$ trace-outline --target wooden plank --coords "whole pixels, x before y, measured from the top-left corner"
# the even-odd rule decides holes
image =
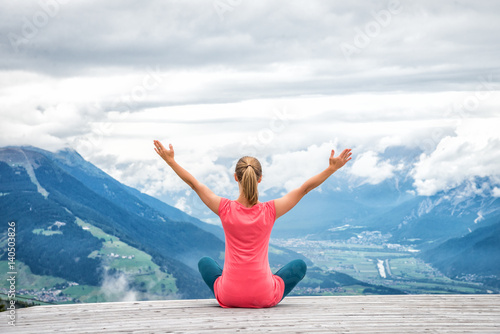
[[[257,333],[411,333],[419,332],[436,333],[500,333],[500,295],[405,295],[403,296],[352,296],[330,297],[289,297],[276,307],[268,309],[221,309],[214,300],[177,300],[40,306],[17,310],[17,327],[9,327],[6,320],[0,323],[1,332],[14,333],[158,333],[234,333],[238,332]]]

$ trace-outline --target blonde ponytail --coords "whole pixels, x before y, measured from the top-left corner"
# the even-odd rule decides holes
[[[255,158],[246,156],[240,159],[237,164],[235,172],[238,179],[241,185],[243,190],[243,194],[248,201],[250,205],[255,205],[258,201],[258,181],[262,175],[262,168],[260,162]]]

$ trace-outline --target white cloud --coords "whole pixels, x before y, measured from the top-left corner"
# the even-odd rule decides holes
[[[371,151],[366,151],[368,152],[361,153],[354,161],[350,169],[349,168],[349,173],[355,176],[363,179],[363,183],[368,183],[373,185],[378,184],[383,181],[394,176],[394,170],[397,168],[388,161],[383,161],[379,158],[375,152]]]
[[[179,198],[174,206],[176,208],[180,210],[189,214],[191,214],[192,213],[191,208],[187,205],[187,201],[186,197],[183,197]]]
[[[304,183],[309,178],[324,170],[328,167],[331,149],[337,149],[337,142],[327,142],[320,145],[310,145],[307,149],[296,151],[290,148],[288,152],[275,154],[270,157],[269,161],[261,161],[263,168],[263,180],[261,186],[261,191],[265,192],[266,190],[273,189],[289,191],[298,187]],[[340,152],[336,151],[337,156]]]
[[[237,191],[231,164],[243,154],[253,154],[262,159],[264,170],[263,189],[291,190],[322,169],[331,149],[353,148],[355,158],[345,170],[365,182],[375,185],[392,176],[402,166],[379,158],[388,147],[401,146],[426,152],[413,172],[418,193],[427,194],[446,189],[474,176],[494,176],[496,136],[480,145],[478,140],[486,133],[470,134],[474,127],[492,122],[500,107],[497,74],[500,34],[491,34],[500,24],[496,14],[500,4],[484,1],[470,3],[425,1],[400,3],[403,8],[350,62],[345,59],[339,47],[342,42],[352,43],[358,32],[374,21],[373,13],[388,9],[389,1],[366,2],[286,1],[244,1],[220,18],[211,1],[150,1],[146,3],[111,1],[72,1],[51,10],[58,12],[15,52],[7,39],[0,47],[0,145],[33,145],[53,151],[68,145],[120,181],[156,196],[183,193],[188,187],[157,157],[152,148],[153,138],[173,143],[180,163],[219,194],[229,196]],[[23,25],[43,9],[42,3],[10,2],[8,10],[0,11],[0,34],[22,33]],[[467,122],[469,118],[484,119],[465,128],[454,134],[457,118]],[[463,148],[477,151],[470,154],[480,163],[475,166],[463,152]],[[276,111],[287,114],[286,118],[276,120]]]
[[[59,149],[68,146],[70,138],[88,133],[91,127],[92,115],[78,109],[78,107],[70,103],[60,103],[47,108],[23,109],[13,112],[0,111],[0,115],[4,116],[1,126],[0,145],[32,145],[53,150]]]
[[[500,131],[500,118],[488,118],[484,119],[463,119],[457,128],[455,136],[448,136],[442,139],[437,146],[435,151],[430,154],[422,154],[419,161],[415,164],[413,175],[415,180],[414,185],[420,195],[428,196],[433,195],[440,191],[447,191],[467,181],[472,181],[477,177],[485,177],[496,178],[500,177]]]
[[[49,74],[53,77],[74,77],[79,81],[84,77],[125,76],[143,66],[159,67],[172,74],[171,97],[187,98],[177,91],[192,91],[191,102],[212,87],[220,94],[210,96],[212,100],[225,101],[262,97],[307,94],[333,94],[365,91],[426,90],[430,88],[461,89],[475,79],[478,71],[493,72],[497,66],[498,35],[490,33],[500,27],[497,15],[499,5],[490,1],[476,1],[472,4],[425,1],[401,3],[402,10],[349,62],[344,57],[339,47],[344,42],[352,43],[359,32],[375,21],[372,13],[387,10],[394,1],[376,1],[368,3],[361,1],[338,2],[308,1],[307,5],[299,1],[256,1],[242,3],[226,13],[225,20],[221,21],[211,1],[150,1],[146,4],[110,0],[105,2],[91,1],[72,1],[61,5],[53,17],[15,51],[8,39],[1,46],[0,68],[9,70],[22,70]],[[23,35],[23,26],[38,13],[43,13],[43,7],[34,2],[30,5],[13,1],[7,10],[0,12],[0,30],[4,36],[14,34]]]

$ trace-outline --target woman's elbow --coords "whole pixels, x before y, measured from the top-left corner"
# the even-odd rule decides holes
[[[308,186],[307,185],[303,185],[300,189],[299,187],[299,194],[301,198],[308,194],[308,193],[314,189],[314,187]]]

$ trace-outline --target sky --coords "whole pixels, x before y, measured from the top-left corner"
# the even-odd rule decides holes
[[[353,159],[341,174],[356,184],[378,184],[404,169],[412,177],[415,195],[428,196],[447,191],[479,177],[489,179],[489,196],[500,196],[500,1],[283,1],[246,0],[170,1],[71,1],[63,0],[17,1],[0,0],[0,146],[31,145],[54,151],[68,147],[125,184],[168,201],[189,212],[188,189],[153,151],[153,139],[173,144],[177,161],[221,196],[234,196],[238,190],[232,174],[236,160],[243,155],[254,155],[263,162],[265,179],[260,189],[287,192],[327,166],[330,149],[353,148]],[[384,155],[391,146],[419,152],[418,158],[410,164]]]

